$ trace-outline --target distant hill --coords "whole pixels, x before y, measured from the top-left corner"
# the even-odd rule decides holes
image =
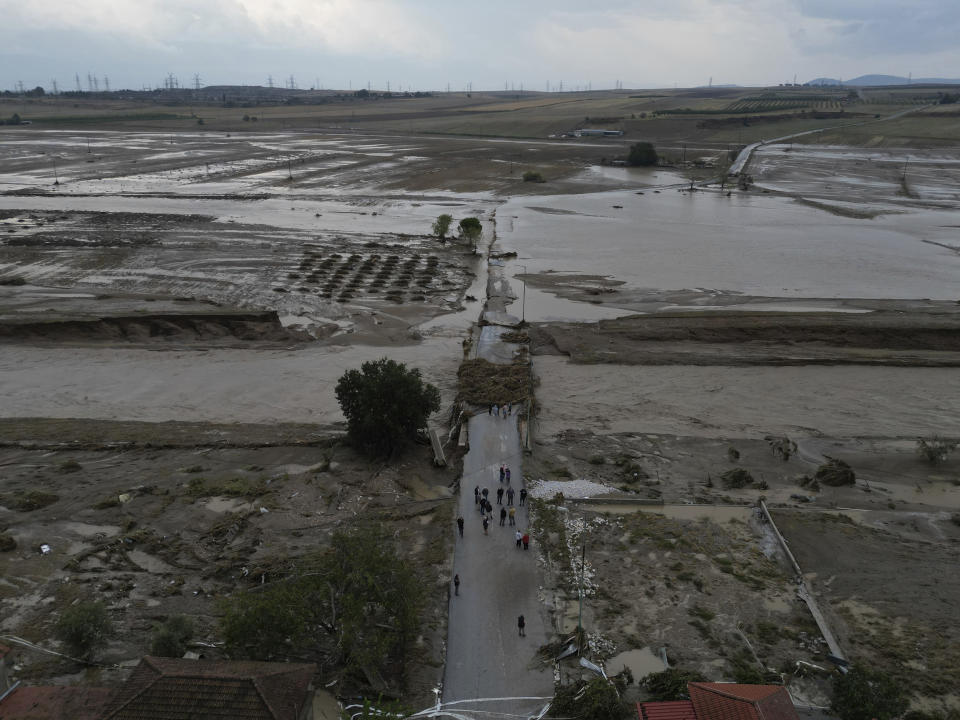
[[[945,85],[950,84],[960,84],[960,79],[934,78],[910,78],[898,76],[875,74],[869,74],[842,81],[832,78],[820,77],[805,83],[812,86],[836,86],[840,85],[866,87],[894,85],[923,84]]]

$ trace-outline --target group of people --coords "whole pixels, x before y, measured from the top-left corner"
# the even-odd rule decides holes
[[[519,507],[524,505],[528,494],[526,488],[521,488],[518,494],[511,485],[511,469],[501,464],[499,471],[499,486],[496,491],[496,502],[500,507],[499,516],[501,528],[509,521],[509,526],[516,526],[516,507],[514,503],[515,498],[519,498]],[[490,490],[477,485],[474,489],[474,502],[480,512],[483,530],[486,536],[493,516],[493,505],[490,500]],[[517,529],[515,533],[516,548],[525,550],[529,550],[530,538],[529,531]],[[464,537],[465,518],[459,514],[456,520],[459,536]],[[512,404],[499,409],[496,405],[491,406],[490,414],[499,414],[498,410],[502,409],[505,416],[512,411]],[[525,618],[521,614],[518,618],[518,630],[521,637],[525,636]],[[459,574],[455,574],[453,579],[454,595],[459,596],[460,579]]]
[[[490,415],[501,416],[505,418],[512,415],[512,402],[511,402],[504,406],[500,406],[493,404],[489,407],[488,414]]]

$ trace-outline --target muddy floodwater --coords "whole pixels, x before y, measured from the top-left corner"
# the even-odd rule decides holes
[[[518,250],[517,262],[529,273],[557,272],[604,276],[634,288],[662,291],[694,290],[779,298],[924,298],[951,300],[960,295],[960,255],[953,249],[924,241],[948,233],[943,226],[960,225],[960,211],[920,210],[868,220],[842,217],[781,197],[710,192],[682,193],[673,188],[657,193],[613,192],[584,195],[515,198],[497,210],[497,229],[501,244]],[[527,320],[555,320],[560,313],[530,297],[528,288]],[[616,304],[616,300],[603,297],[603,303]]]

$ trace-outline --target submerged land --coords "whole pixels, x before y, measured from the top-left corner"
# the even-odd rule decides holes
[[[457,496],[480,482],[458,441],[461,423],[502,397],[496,384],[458,385],[458,367],[477,356],[533,365],[523,476],[534,498],[530,519],[548,644],[539,656],[548,666],[578,625],[577,586],[587,580],[583,618],[593,659],[640,676],[670,664],[719,680],[785,680],[798,703],[828,705],[831,649],[798,592],[796,573],[757,503],[763,498],[847,660],[880,668],[902,682],[915,709],[933,712],[960,706],[960,661],[954,607],[960,536],[960,453],[930,460],[917,453],[918,438],[957,438],[960,349],[960,113],[936,87],[862,89],[716,89],[545,94],[482,93],[388,98],[322,94],[288,105],[203,99],[50,98],[0,101],[0,116],[16,113],[31,125],[0,127],[0,535],[9,540],[0,556],[0,632],[52,650],[56,615],[81,597],[105,600],[117,627],[96,682],[114,684],[148,648],[153,627],[175,613],[195,618],[197,649],[218,653],[218,599],[262,582],[272,567],[323,547],[336,529],[371,519],[399,538],[430,592],[409,669],[372,688],[420,707],[443,677]],[[385,355],[417,368],[441,390],[443,406],[430,425],[446,443],[447,467],[438,469],[426,444],[393,463],[371,463],[346,446],[333,386],[344,371]],[[37,650],[19,654],[16,676],[32,682],[75,683],[90,677],[81,665]],[[485,233],[479,246],[433,237],[430,224],[441,213],[481,219]],[[323,683],[344,696],[370,690],[365,681],[327,664]],[[619,162],[638,140],[656,144],[662,165],[630,169]],[[852,484],[813,482],[830,459],[842,460],[856,473]],[[502,345],[487,346],[477,325],[512,325]],[[726,173],[741,148],[761,142],[737,178]],[[573,137],[584,127],[623,130],[622,137]],[[523,182],[529,170],[547,182]]]

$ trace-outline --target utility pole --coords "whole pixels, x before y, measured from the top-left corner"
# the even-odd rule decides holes
[[[75,73],[76,92],[81,94],[82,90],[80,79],[78,73]]]
[[[583,605],[584,587],[585,565],[585,543],[582,547],[580,580],[578,593],[579,599],[578,626],[578,657],[582,652],[582,642],[583,632],[582,621]]]
[[[58,92],[58,88],[57,81],[54,79],[51,80],[52,90],[52,94],[57,96]]]
[[[199,73],[195,73],[194,76],[194,89],[198,91],[199,91],[201,86],[201,81]]]
[[[104,76],[104,81],[105,91],[109,93],[110,91],[109,79],[108,76]]]
[[[57,170],[56,156],[52,156],[53,165],[55,177],[55,181],[54,185],[59,185],[58,171]]]
[[[272,89],[274,87],[272,75],[268,75],[267,84],[268,87]]]

